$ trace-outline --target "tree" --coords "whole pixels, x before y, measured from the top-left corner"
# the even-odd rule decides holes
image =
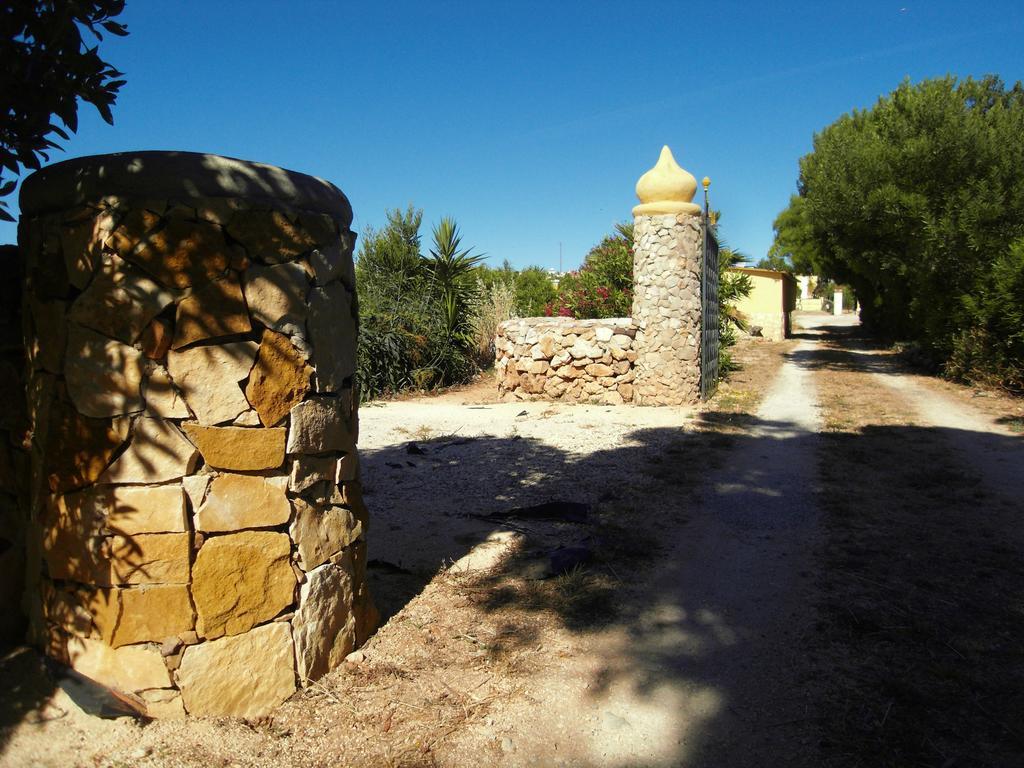
[[[796,274],[814,274],[816,261],[820,261],[813,233],[805,216],[804,199],[798,195],[793,195],[787,208],[780,213],[773,222],[774,238],[766,259],[758,263],[759,268],[764,263],[773,265],[766,268],[792,272]]]
[[[528,266],[520,271],[515,277],[514,285],[515,289],[515,305],[517,313],[523,317],[537,317],[545,315],[545,310],[556,298],[557,290],[550,274],[539,266]]]
[[[985,302],[977,301],[999,281],[1012,280],[1012,269],[996,270],[996,266],[1009,258],[1012,245],[1024,236],[1024,87],[1019,83],[1007,89],[998,77],[988,76],[979,80],[948,77],[912,84],[906,81],[870,109],[845,115],[815,136],[813,152],[800,160],[799,195],[775,223],[780,248],[807,256],[819,274],[852,287],[859,298],[865,325],[886,336],[916,340],[938,360],[948,362],[964,338],[982,339],[971,332],[993,319],[980,314]],[[996,358],[976,351],[975,360]]]
[[[59,148],[53,137],[69,140],[68,132],[78,132],[78,100],[92,104],[107,123],[113,123],[111,108],[124,81],[118,78],[123,74],[98,57],[98,45],[89,46],[82,36],[85,31],[98,41],[102,40],[101,29],[118,36],[127,36],[127,28],[113,19],[124,10],[124,0],[25,0],[6,4],[0,12],[0,59],[5,85],[2,92],[3,112],[0,122],[0,198],[9,195],[15,187],[15,180],[2,181],[5,174],[18,176],[21,168],[38,169],[50,150]],[[5,202],[0,199],[0,219],[14,221]],[[59,118],[64,128],[54,123],[54,117]]]

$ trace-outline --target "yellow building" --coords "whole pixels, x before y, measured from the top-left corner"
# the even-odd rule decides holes
[[[753,287],[749,295],[737,302],[736,307],[750,329],[760,327],[762,336],[773,341],[780,341],[792,334],[791,313],[795,309],[798,290],[797,280],[790,273],[758,268],[735,267],[729,271],[747,275],[750,279]]]

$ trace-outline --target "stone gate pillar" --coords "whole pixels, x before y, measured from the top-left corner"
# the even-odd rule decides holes
[[[335,666],[372,631],[377,618],[365,582],[367,515],[359,488],[355,370],[356,318],[350,203],[336,187],[322,180],[261,164],[191,153],[142,152],[84,158],[61,163],[29,176],[22,187],[19,241],[27,260],[25,302],[32,482],[26,595],[32,640],[50,655],[129,697],[151,716],[259,715]]]
[[[665,146],[656,165],[639,179],[635,192],[642,203],[634,208],[634,292],[632,317],[637,330],[634,345],[637,356],[635,364],[634,401],[641,405],[676,405],[698,402],[700,389],[700,363],[701,291],[700,270],[702,243],[700,207],[692,202],[697,186],[696,179],[676,163],[669,148]]]

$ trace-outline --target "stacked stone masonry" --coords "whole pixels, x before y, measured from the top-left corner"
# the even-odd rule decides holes
[[[500,324],[496,339],[496,372],[499,391],[523,399],[551,399],[600,404],[678,405],[696,402],[699,397],[701,223],[699,217],[683,214],[635,217],[633,318],[583,319],[556,317],[513,319]]]
[[[634,293],[632,318],[636,328],[636,347],[637,351],[635,400],[638,405],[678,405],[697,402],[700,391],[700,359],[702,226],[699,216],[683,214],[636,216],[634,222]]]
[[[557,399],[596,404],[620,404],[633,401],[634,362],[637,356],[634,347],[635,330],[629,318],[579,320],[561,317],[512,319],[500,325],[496,341],[496,366],[499,390],[521,399]]]
[[[357,396],[354,391],[356,320],[351,211],[343,195],[325,182],[272,168],[209,156],[174,155],[170,164],[186,178],[155,179],[144,171],[168,160],[146,152],[138,180],[131,177],[133,159],[114,156],[73,161],[86,181],[69,188],[63,163],[26,181],[19,241],[27,262],[25,304],[32,477],[26,594],[31,636],[48,654],[131,698],[152,717],[195,715],[258,716],[340,663],[375,627],[377,616],[365,582],[367,514],[359,480]],[[47,193],[54,187],[78,189],[74,200]],[[116,171],[90,175],[100,161]],[[111,194],[89,191],[106,183]],[[318,194],[300,194],[305,183]]]

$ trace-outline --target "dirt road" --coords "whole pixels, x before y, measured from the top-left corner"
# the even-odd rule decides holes
[[[328,676],[261,722],[215,721],[140,724],[90,720],[52,689],[9,707],[0,741],[1,765],[417,765],[471,766],[1010,765],[1023,752],[1024,710],[1024,540],[1020,491],[1024,468],[1021,403],[990,397],[980,410],[971,391],[942,386],[902,369],[894,355],[852,334],[851,319],[813,315],[795,343],[747,343],[740,353],[747,364],[704,410],[586,408],[538,403],[498,403],[475,392],[363,409],[361,446],[371,513],[371,574],[388,622],[365,647],[365,659]],[[4,662],[4,672],[31,668],[24,655]]]

